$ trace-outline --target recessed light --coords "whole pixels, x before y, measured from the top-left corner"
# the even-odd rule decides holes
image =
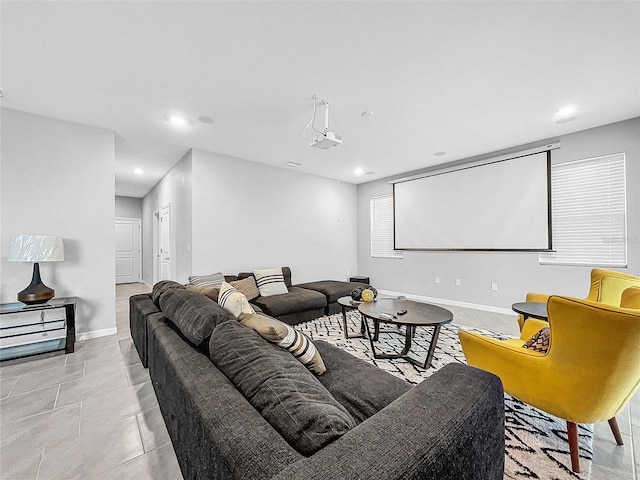
[[[373,116],[374,116],[374,112],[370,111],[365,111],[361,113],[361,117],[365,118],[369,118]]]
[[[285,163],[287,164],[285,165],[292,167],[297,168],[302,166],[304,164],[297,162],[293,161],[289,161]]]
[[[446,155],[446,152],[442,151],[438,151],[433,153],[434,156],[442,156]]]
[[[171,115],[168,120],[170,124],[174,125],[179,127],[187,125],[187,120],[183,117],[179,115]]]
[[[565,105],[556,112],[554,116],[555,118],[555,123],[565,123],[577,119],[577,107],[574,105]]]
[[[354,169],[353,172],[356,175],[362,175],[364,173],[364,169],[362,167],[358,167]]]
[[[140,175],[144,173],[144,171],[140,168],[135,168],[134,171],[135,174]]]
[[[211,117],[202,115],[204,116],[200,116],[196,119],[200,122],[204,124],[213,124],[214,122],[214,121]]]

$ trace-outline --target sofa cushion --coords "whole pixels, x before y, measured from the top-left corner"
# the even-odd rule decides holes
[[[184,289],[171,289],[163,294],[160,298],[160,306],[167,317],[193,345],[201,348],[206,347],[208,340],[217,324],[235,318],[209,298],[201,294]]]
[[[244,295],[228,283],[223,282],[220,291],[218,302],[222,307],[237,319],[242,314],[251,314],[255,313],[253,309]]]
[[[299,361],[311,371],[319,375],[325,373],[326,369],[325,365],[320,355],[311,339],[305,334],[278,320],[262,314],[244,315],[244,314],[239,317],[240,322],[245,326],[254,330],[264,338],[273,343],[287,350]]]
[[[319,308],[324,308],[327,304],[326,297],[321,293],[311,290],[298,287],[291,287],[287,295],[278,295],[267,297],[259,297],[251,302],[261,307],[263,312],[271,316],[277,317],[281,315]]]
[[[361,283],[329,280],[319,281],[300,284],[295,285],[302,288],[310,289],[324,294],[327,298],[327,303],[333,303],[337,302],[338,298],[345,296],[349,296],[351,292],[354,288],[362,288],[367,286]]]
[[[190,284],[187,284],[186,287],[187,290],[202,294],[208,297],[217,303],[219,297],[220,287],[202,287]]]
[[[220,271],[215,273],[206,275],[190,276],[188,278],[190,284],[202,287],[219,287],[225,280],[224,276]]]
[[[216,327],[210,341],[210,358],[262,416],[276,429],[291,446],[304,455],[310,456],[348,431],[355,426],[355,420],[331,395],[307,369],[287,352],[268,342],[252,330],[236,322],[224,322]]]
[[[242,293],[250,301],[256,298],[260,295],[255,279],[252,275],[248,277],[240,280],[229,282],[232,286]]]
[[[336,400],[344,406],[357,422],[361,422],[375,414],[412,388],[409,383],[385,371],[354,356],[342,349],[321,340],[316,340],[315,344],[325,363],[328,372],[317,378],[320,382],[332,395]]]
[[[274,268],[272,269],[254,270],[253,273],[261,296],[265,297],[289,293],[287,287],[284,281],[283,273],[281,268]]]
[[[185,286],[177,282],[169,280],[163,280],[156,283],[153,287],[151,296],[153,301],[159,309],[160,305],[159,301],[162,294],[171,289],[177,288],[180,289],[185,289]]]

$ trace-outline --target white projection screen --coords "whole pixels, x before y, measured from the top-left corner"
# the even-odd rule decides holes
[[[400,250],[536,251],[549,251],[551,246],[550,150],[524,156],[459,168],[398,181],[393,185],[394,199],[394,248]]]

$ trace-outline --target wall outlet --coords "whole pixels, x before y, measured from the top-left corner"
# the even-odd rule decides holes
[[[461,279],[456,279],[455,281],[455,285],[457,286],[461,286]]]
[[[350,277],[350,271],[348,270],[347,269],[346,274],[347,279],[351,278]]]
[[[496,283],[491,283],[491,290],[494,291],[498,291],[498,284]]]
[[[439,284],[440,282],[440,277],[436,276],[435,278],[434,276],[434,282],[435,284]]]

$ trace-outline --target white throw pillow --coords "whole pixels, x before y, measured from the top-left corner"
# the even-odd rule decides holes
[[[284,281],[283,273],[281,268],[272,268],[274,269],[254,270],[253,273],[261,296],[265,297],[288,293],[287,287]]]
[[[230,313],[237,319],[242,314],[254,314],[255,312],[249,303],[245,295],[240,292],[228,283],[223,282],[219,292],[218,303],[221,306]]]

